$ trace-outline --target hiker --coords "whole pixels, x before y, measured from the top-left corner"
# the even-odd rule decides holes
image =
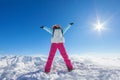
[[[51,68],[52,62],[55,55],[57,48],[59,50],[66,64],[68,71],[72,71],[73,69],[73,67],[69,58],[65,49],[64,44],[65,40],[64,39],[64,35],[67,31],[69,28],[70,30],[70,28],[73,24],[74,23],[69,23],[69,25],[65,28],[63,30],[61,26],[57,24],[52,27],[52,29],[49,28],[45,26],[39,27],[45,30],[51,34],[52,35],[51,42],[51,46],[49,54],[48,59],[45,66],[45,73],[49,73]]]

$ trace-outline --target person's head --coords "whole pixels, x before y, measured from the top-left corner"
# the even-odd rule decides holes
[[[60,25],[56,24],[54,26],[53,24],[53,29],[61,29]]]

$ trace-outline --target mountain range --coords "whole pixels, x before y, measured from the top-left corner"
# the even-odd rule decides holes
[[[65,64],[64,61],[61,56],[57,56],[55,57],[52,65],[51,72],[47,74],[44,71],[44,67],[47,60],[47,57],[45,56],[37,56],[39,57],[31,56],[0,56],[0,80],[120,80],[120,57],[98,57],[80,56],[71,56],[70,58],[74,67],[74,70],[70,72],[68,72]]]

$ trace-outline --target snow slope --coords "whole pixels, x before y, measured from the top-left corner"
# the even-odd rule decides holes
[[[73,56],[70,58],[75,69],[71,72],[67,72],[67,69],[62,58],[60,57],[55,57],[52,68],[51,72],[49,74],[45,74],[44,71],[44,66],[47,59],[47,57],[42,56],[38,57],[24,56],[1,56],[0,59],[0,80],[120,80],[120,57],[80,57],[73,57]]]

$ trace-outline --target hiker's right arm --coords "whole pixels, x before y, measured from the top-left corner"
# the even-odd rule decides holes
[[[52,30],[49,28],[45,26],[43,26],[39,27],[50,33],[51,34],[52,34]]]

